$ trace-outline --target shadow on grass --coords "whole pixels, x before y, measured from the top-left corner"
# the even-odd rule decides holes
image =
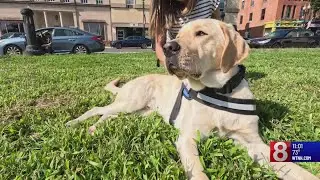
[[[257,110],[259,118],[259,132],[262,133],[267,129],[272,129],[272,120],[277,120],[281,121],[284,117],[289,111],[290,110],[286,107],[278,103],[272,101],[266,100],[258,100],[256,101],[257,105]]]
[[[253,80],[257,80],[265,77],[267,75],[265,73],[257,72],[247,72],[246,75],[246,79],[251,80],[249,81]]]

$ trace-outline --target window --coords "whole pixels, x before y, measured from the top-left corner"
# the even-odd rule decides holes
[[[283,5],[281,18],[283,19],[284,18],[284,14],[285,8],[287,6]]]
[[[63,0],[63,2],[68,3],[71,1],[69,0]]]
[[[240,19],[240,24],[244,23],[243,22],[243,16],[241,14]]]
[[[261,18],[259,19],[264,20],[265,19],[265,15],[266,9],[264,9],[266,8],[262,9],[261,14]]]
[[[126,4],[127,8],[133,8],[133,7],[135,4],[135,0],[126,0]]]
[[[249,21],[252,21],[253,17],[253,13],[250,13],[249,17]]]
[[[126,4],[129,5],[135,5],[135,0],[126,0]]]
[[[83,4],[87,4],[88,2],[88,0],[81,0],[82,5]]]
[[[296,31],[290,31],[292,32],[288,33],[286,37],[288,38],[292,38],[299,37],[299,33]]]
[[[286,19],[290,18],[291,11],[292,7],[291,5],[288,5],[286,9],[285,18],[288,18]]]
[[[254,0],[251,0],[251,7],[254,7]]]
[[[24,32],[23,26],[23,22],[21,21],[1,21],[0,19],[0,35],[1,35],[11,32]]]
[[[55,29],[54,36],[75,36],[76,33],[74,31],[66,29]]]
[[[294,5],[293,10],[292,17],[290,18],[294,19],[296,9],[296,5]]]
[[[82,23],[84,24],[84,30],[91,33],[101,36],[102,36],[103,40],[105,37],[105,23],[97,22],[86,22]]]
[[[243,10],[245,5],[245,0],[242,0],[241,7]]]
[[[301,6],[300,10],[299,19],[303,19],[302,18],[304,14],[303,6]]]
[[[301,31],[299,34],[299,37],[309,37],[314,36],[314,33],[311,31],[303,30],[305,31]]]
[[[56,0],[46,0],[49,2],[54,2]]]
[[[141,40],[141,37],[137,36],[134,36],[134,40]]]
[[[83,36],[85,34],[75,31],[73,31],[75,37],[76,36]]]
[[[96,4],[103,4],[103,0],[96,0]]]
[[[24,35],[24,33],[14,33],[13,37],[20,37]]]

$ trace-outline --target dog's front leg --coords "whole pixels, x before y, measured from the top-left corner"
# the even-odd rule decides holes
[[[194,180],[208,180],[208,179],[207,175],[203,172],[203,168],[200,161],[198,153],[197,145],[194,139],[194,137],[192,137],[185,135],[180,135],[176,143],[177,148],[180,156],[180,158],[185,169],[188,174],[189,179]]]

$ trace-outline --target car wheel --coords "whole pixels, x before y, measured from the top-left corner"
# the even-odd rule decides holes
[[[76,54],[85,54],[83,53],[87,54],[89,53],[89,52],[88,48],[84,45],[76,45],[73,49],[73,53]]]
[[[142,49],[146,49],[148,47],[147,44],[143,43],[141,46]]]
[[[117,45],[116,43],[116,48],[119,49],[123,48],[122,47],[122,46],[119,42]]]
[[[271,48],[282,48],[281,44],[280,43],[276,43],[272,45]]]
[[[21,55],[22,53],[22,51],[18,46],[14,45],[9,45],[5,47],[4,52],[5,55],[11,55],[9,56],[14,55]]]

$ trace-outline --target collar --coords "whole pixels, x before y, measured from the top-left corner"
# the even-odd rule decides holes
[[[173,122],[176,118],[179,112],[181,105],[182,97],[184,97],[188,100],[194,100],[200,103],[213,108],[233,113],[245,115],[257,115],[256,110],[256,105],[255,100],[251,99],[243,99],[233,98],[229,96],[226,96],[226,94],[232,93],[233,90],[240,85],[245,76],[245,67],[242,65],[238,65],[239,69],[238,73],[233,76],[222,88],[212,88],[206,87],[200,91],[196,91],[188,87],[184,84],[183,82],[175,103],[169,119],[170,124],[173,124]]]
[[[214,93],[227,94],[232,93],[233,89],[234,89],[238,86],[239,86],[242,81],[245,77],[246,67],[242,65],[238,65],[238,69],[239,69],[237,73],[231,78],[230,78],[222,88],[214,88],[206,87],[198,92],[206,94]]]

